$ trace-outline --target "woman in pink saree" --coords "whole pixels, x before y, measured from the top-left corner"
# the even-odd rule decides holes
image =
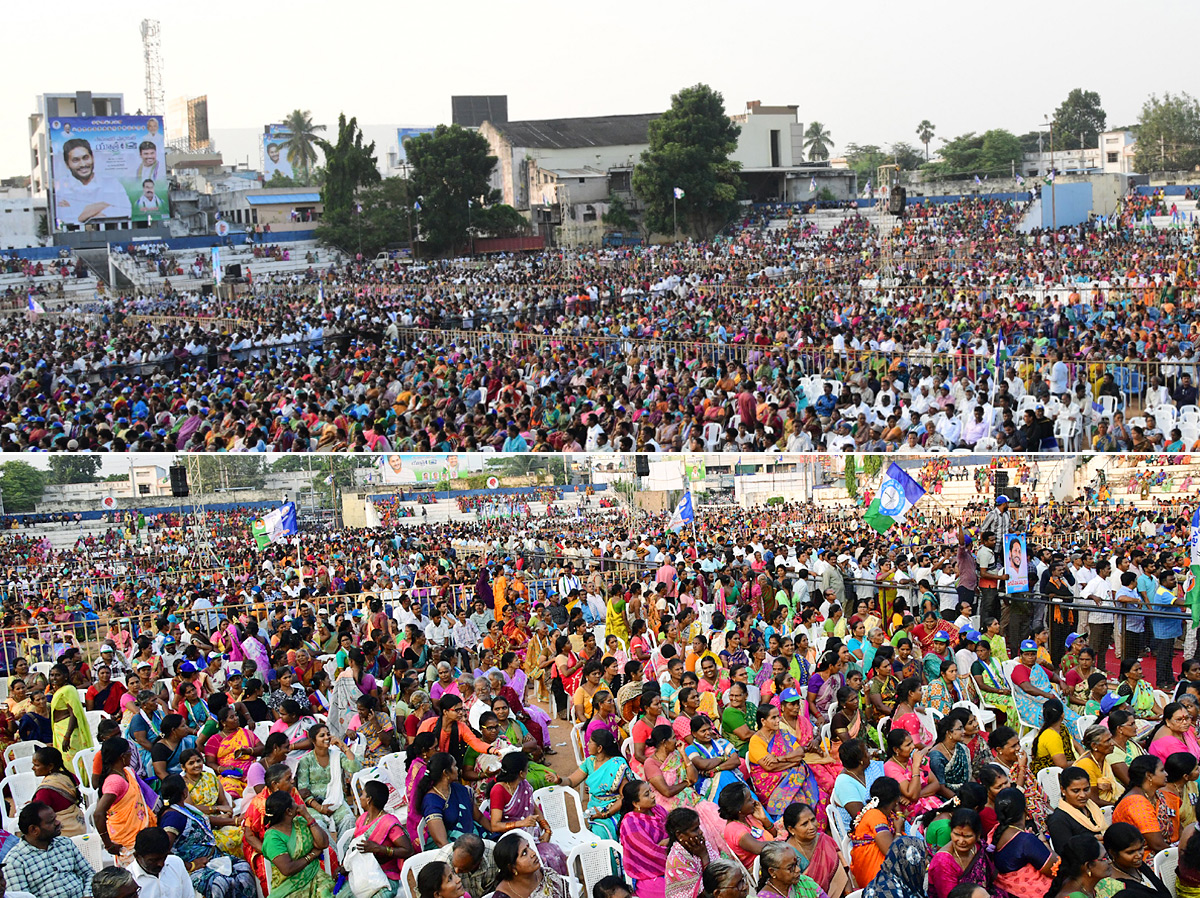
[[[420,847],[418,830],[421,819],[421,804],[416,801],[416,791],[421,779],[426,772],[429,759],[436,750],[436,739],[432,732],[421,732],[410,742],[406,755],[407,771],[405,782],[405,790],[408,803],[408,812],[405,824],[405,829],[413,847]]]
[[[1187,710],[1180,702],[1171,702],[1165,708],[1161,727],[1157,729],[1157,735],[1148,748],[1148,753],[1157,757],[1165,763],[1168,756],[1176,752],[1188,752],[1200,758],[1200,744],[1197,740],[1194,728]]]
[[[658,805],[664,808],[668,813],[683,806],[695,809],[700,817],[705,839],[718,845],[722,842],[725,822],[720,816],[716,802],[703,799],[693,786],[698,779],[694,764],[683,755],[679,748],[677,739],[670,727],[659,725],[653,730],[646,746],[647,754],[644,766],[646,780],[655,791]]]
[[[884,764],[884,774],[897,780],[900,785],[902,794],[898,808],[904,813],[906,821],[913,821],[928,811],[941,807],[942,803],[937,793],[941,784],[931,777],[928,764],[921,752],[916,749],[912,736],[903,728],[892,728],[887,737],[888,758]]]
[[[661,898],[666,896],[665,875],[668,837],[665,827],[667,811],[657,804],[657,794],[647,782],[626,781],[622,789],[620,842],[624,850],[623,861],[625,872],[634,879],[635,897]]]

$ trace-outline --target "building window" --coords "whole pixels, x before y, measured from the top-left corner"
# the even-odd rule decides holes
[[[144,495],[148,495],[150,492],[150,486],[145,484],[138,484],[138,490],[139,494]]]
[[[1107,163],[1113,164],[1119,161],[1119,152],[1107,152],[1106,157]]]

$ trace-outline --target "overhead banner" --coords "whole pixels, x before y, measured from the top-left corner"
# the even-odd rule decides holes
[[[459,457],[456,453],[442,455],[400,454],[383,455],[379,458],[377,466],[381,482],[388,485],[431,485],[458,478]]]
[[[1027,537],[1025,533],[1019,534],[1005,534],[1004,539],[1004,570],[1007,577],[1005,584],[1006,594],[1026,593],[1030,590],[1028,570]]]
[[[265,181],[269,181],[277,172],[289,178],[294,177],[293,167],[287,158],[287,151],[286,142],[292,133],[282,124],[272,124],[264,127],[263,144],[263,157],[262,172]]]
[[[143,223],[162,221],[169,217],[168,188],[161,116],[119,116],[115,117],[64,117],[50,119],[49,146],[53,195],[51,199],[55,231],[73,230],[101,222],[124,221]]]
[[[402,127],[397,129],[398,147],[398,163],[403,164],[407,162],[407,153],[405,145],[406,141],[413,137],[422,134],[431,133],[436,129],[429,127]]]

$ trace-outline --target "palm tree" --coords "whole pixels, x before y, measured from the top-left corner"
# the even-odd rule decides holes
[[[285,117],[282,124],[288,133],[281,142],[281,148],[285,150],[286,158],[296,173],[302,172],[305,184],[309,183],[310,168],[318,161],[315,142],[315,132],[327,130],[325,125],[313,125],[311,112],[295,109]]]
[[[827,160],[829,156],[829,151],[833,144],[830,134],[820,122],[812,121],[804,132],[804,145],[810,160]]]
[[[924,119],[917,127],[916,132],[920,140],[925,146],[926,159],[928,162],[929,156],[929,152],[928,147],[935,134],[935,127],[928,119]]]

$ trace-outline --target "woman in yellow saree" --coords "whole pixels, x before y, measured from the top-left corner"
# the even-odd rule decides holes
[[[66,666],[60,663],[52,667],[49,678],[49,689],[53,692],[50,704],[50,713],[54,745],[61,751],[68,766],[72,765],[75,754],[81,750],[93,746],[93,737],[77,690],[70,682],[70,673]]]
[[[265,749],[254,733],[240,724],[237,712],[232,704],[218,712],[219,730],[208,739],[203,748],[206,763],[217,773],[224,788],[231,796],[241,798],[246,790],[246,774],[253,759],[263,755]]]

